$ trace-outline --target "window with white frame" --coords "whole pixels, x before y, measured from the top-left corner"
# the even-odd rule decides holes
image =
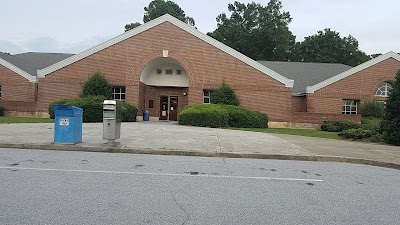
[[[375,96],[386,97],[388,97],[390,92],[392,89],[392,85],[386,81],[381,83],[380,83],[377,88],[376,91]]]
[[[210,104],[211,102],[211,98],[210,100],[211,94],[213,91],[211,90],[203,90],[203,104]]]
[[[342,110],[342,114],[357,114],[357,108],[358,104],[356,100],[343,100]]]
[[[115,86],[117,87],[113,87],[113,94],[114,100],[126,101],[125,100],[126,95],[125,90],[125,86]]]

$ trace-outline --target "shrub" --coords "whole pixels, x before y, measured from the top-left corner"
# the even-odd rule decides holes
[[[4,116],[4,114],[5,110],[3,106],[0,106],[0,116]]]
[[[54,119],[55,118],[53,106],[56,105],[76,105],[72,102],[76,99],[64,99],[60,100],[57,100],[53,102],[48,105],[48,112],[50,116],[51,119]]]
[[[352,129],[344,130],[338,134],[340,136],[344,138],[355,139],[363,139],[370,138],[376,133],[373,131],[360,128],[356,128],[358,129]]]
[[[236,106],[227,105],[223,106],[219,106],[228,111],[229,116],[229,120],[228,124],[230,127],[245,128],[266,128],[268,123],[268,118],[266,114],[259,112]]]
[[[345,121],[323,121],[325,122],[321,125],[321,129],[322,131],[335,132],[339,132],[350,129],[354,129],[361,128],[361,124],[353,122]]]
[[[361,124],[362,128],[369,130],[374,130],[372,131],[380,132],[380,124],[382,120],[378,118],[368,117],[363,117],[361,120]]]
[[[383,134],[379,133],[375,133],[371,138],[370,140],[374,142],[380,143],[384,143],[384,138]]]
[[[191,105],[184,108],[179,115],[178,123],[182,125],[186,125],[212,127],[225,127],[254,128],[267,128],[268,118],[266,114],[254,111],[249,110],[241,107],[236,106],[224,105],[208,104],[206,105]]]
[[[210,96],[211,103],[214,104],[232,105],[239,106],[239,100],[237,96],[233,90],[224,82],[223,82],[221,86],[218,90],[212,92]]]
[[[374,101],[367,101],[361,106],[360,111],[360,112],[363,117],[382,118],[384,114],[384,105],[381,103]]]
[[[113,98],[112,91],[112,86],[109,85],[108,82],[103,75],[99,72],[95,72],[95,73],[91,75],[87,81],[82,85],[82,93],[81,97],[96,96],[105,96],[107,100],[108,99],[112,99]]]
[[[123,102],[121,107],[122,115],[122,122],[134,122],[136,121],[137,113],[138,110],[136,106],[130,104],[125,102]]]
[[[53,106],[57,104],[60,105],[64,105],[75,106],[83,109],[83,122],[103,122],[103,102],[106,98],[103,96],[90,96],[80,99],[65,99],[56,101],[51,103],[48,107],[49,113],[51,118],[54,119],[54,113]],[[137,110],[135,106],[125,102],[123,102],[121,106],[122,122],[136,122]]]
[[[386,143],[396,145],[400,145],[400,69],[396,76],[396,80],[393,84],[393,88],[390,92],[389,97],[386,102],[385,109],[385,113],[381,125],[381,129],[384,139]]]
[[[87,123],[96,122],[102,122],[103,120],[103,102],[106,98],[103,96],[90,96],[80,99],[75,100],[79,104],[74,105],[83,109],[83,122],[89,122]]]
[[[214,107],[216,106],[209,104],[211,105],[198,105],[184,108],[180,113],[178,119],[178,123],[181,125],[187,125],[205,127],[228,127],[229,116],[227,112],[219,107]]]

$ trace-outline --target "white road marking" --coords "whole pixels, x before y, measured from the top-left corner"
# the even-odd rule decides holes
[[[323,180],[317,179],[309,179],[291,178],[287,178],[265,177],[260,177],[238,176],[216,175],[208,174],[204,174],[192,175],[188,173],[182,174],[154,173],[142,173],[138,172],[120,171],[112,171],[90,170],[84,170],[62,169],[40,168],[17,167],[0,167],[0,169],[22,170],[41,171],[64,172],[69,172],[92,173],[115,174],[143,175],[158,176],[166,176],[189,177],[196,177],[217,178],[221,178],[240,179],[244,179],[267,180],[275,180],[290,181],[323,182]]]

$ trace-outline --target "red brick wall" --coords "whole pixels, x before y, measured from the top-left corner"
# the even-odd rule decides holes
[[[290,120],[291,102],[291,88],[284,88],[284,85],[242,62],[169,23],[167,22],[126,40],[52,73],[39,81],[39,93],[38,110],[45,110],[49,103],[60,98],[71,97],[78,97],[81,91],[81,84],[85,82],[89,75],[96,71],[102,72],[112,85],[127,86],[127,95],[126,100],[142,108],[143,100],[141,96],[144,87],[140,85],[140,75],[147,64],[153,60],[162,56],[162,50],[169,50],[169,57],[176,59],[184,68],[189,77],[188,104],[202,104],[203,89],[217,88],[223,80],[235,89],[241,101],[242,106],[267,113],[272,121],[286,121]]]
[[[307,100],[306,96],[292,96],[292,112],[306,112],[306,104]]]
[[[361,120],[361,115],[349,115],[335,114],[331,114],[325,113],[327,114],[318,113],[298,112],[294,112],[292,113],[291,122],[294,123],[304,123],[321,124],[325,121],[329,120],[340,121],[349,121],[360,122]]]
[[[342,99],[359,100],[361,103],[367,100],[383,99],[379,97],[375,97],[376,87],[383,81],[390,80],[394,80],[397,72],[400,68],[400,62],[394,59],[390,58],[361,71],[350,76],[325,87],[307,96],[307,112],[314,113],[342,114]]]
[[[0,66],[0,78],[1,94],[0,105],[5,107],[7,111],[36,111],[35,104],[35,93],[36,85],[35,83],[31,83],[26,79],[18,74],[1,65]]]

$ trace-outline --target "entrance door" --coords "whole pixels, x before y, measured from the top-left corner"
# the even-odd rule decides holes
[[[160,115],[159,120],[168,120],[175,121],[177,120],[178,98],[177,96],[161,96],[160,99]]]
[[[170,108],[169,116],[169,120],[173,121],[177,121],[177,117],[178,101],[178,97],[176,96],[170,96],[170,101],[169,110]]]

